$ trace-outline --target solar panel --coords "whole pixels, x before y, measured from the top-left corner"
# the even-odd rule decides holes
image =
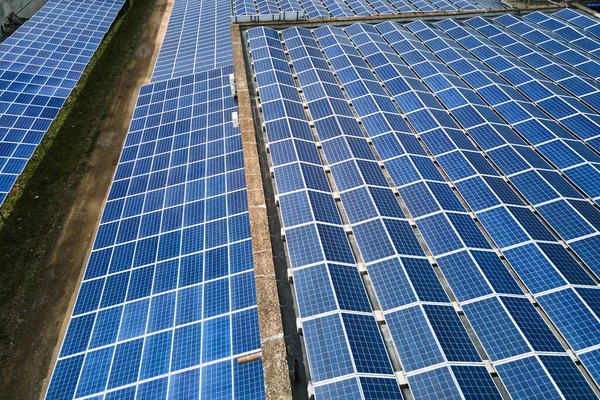
[[[465,192],[464,198],[471,206],[490,235],[500,247],[509,246],[515,246],[519,242],[525,243],[528,237],[539,240],[549,241],[554,239],[550,234],[523,208],[518,208],[510,207],[509,211],[518,222],[522,228],[509,222],[508,214],[504,212],[499,212],[498,209],[479,212],[475,202],[470,199],[470,193],[474,188],[467,188],[467,182],[459,182],[456,187],[462,192]],[[553,278],[548,274],[550,270],[544,272],[545,278],[543,286],[538,284],[542,281],[532,283],[535,287],[528,283],[540,279],[535,275],[541,271],[542,258],[534,264],[530,264],[526,269],[521,269],[520,265],[524,265],[525,258],[523,253],[513,248],[504,253],[524,282],[530,289],[533,292],[544,290],[551,286],[546,286],[551,282],[555,282],[554,285],[559,285],[562,279],[566,279],[571,282],[576,282],[588,285],[594,285],[594,283],[590,278],[570,256],[559,246],[547,244],[542,244],[540,248],[547,258],[553,262],[562,277],[561,279]],[[555,227],[560,234],[564,236],[567,226],[573,227],[577,224],[573,220],[581,215],[571,214],[572,210],[571,207],[581,201],[587,205],[590,203],[577,199],[563,200],[559,194],[555,203],[547,203],[543,206],[537,207],[541,215],[548,221],[551,226]],[[492,152],[488,152],[489,157],[501,168],[510,164],[513,168],[518,158],[507,160],[505,154],[497,154],[497,149]],[[589,266],[593,268],[594,262],[593,254],[587,253],[575,244],[573,247],[576,253],[586,257]],[[407,26],[419,36],[422,29],[431,30],[424,24],[414,23]],[[526,181],[518,181],[517,188],[524,187],[532,187],[531,183]],[[531,163],[521,170],[528,171],[535,171],[536,165]],[[448,59],[456,60],[455,53],[448,51]],[[528,234],[519,239],[518,232],[524,229]],[[472,137],[477,143],[479,137],[483,137],[483,131]],[[560,211],[550,212],[549,208],[553,208],[552,204],[555,206],[560,206]],[[481,190],[477,190],[477,197],[482,198],[491,197],[482,194]],[[453,114],[460,123],[461,121],[461,115],[456,113],[452,110]],[[485,135],[494,134],[494,129],[486,129]],[[506,195],[496,194],[497,197],[506,202]],[[568,300],[573,302],[572,306],[578,302],[574,296]],[[567,332],[574,328],[569,325],[568,329],[563,323],[563,327]],[[551,171],[547,171],[545,176],[540,172],[540,177],[546,178]],[[553,174],[554,180],[560,180],[560,175]],[[533,247],[527,245],[528,252],[533,251]],[[534,152],[526,153],[521,152],[521,155],[526,154],[533,156]],[[468,74],[462,75],[468,83]],[[478,49],[471,44],[470,49]],[[443,60],[446,53],[439,56]],[[495,135],[500,136],[502,132],[496,132]],[[532,174],[527,177],[530,179],[535,175]],[[568,186],[566,181],[561,186]],[[553,311],[548,310],[549,315],[553,313]],[[596,324],[591,319],[590,324]],[[511,153],[516,156],[519,152]],[[511,179],[512,177],[508,172],[507,174]],[[555,323],[559,324],[554,317]],[[491,205],[486,205],[483,207],[488,207]],[[514,212],[520,210],[518,214]],[[539,183],[540,179],[535,180]],[[531,263],[530,259],[526,262]],[[562,305],[566,306],[567,302]]]
[[[486,21],[486,25],[478,27],[479,32],[487,28],[485,35],[498,44],[498,37],[503,37],[502,46],[513,55],[545,75],[547,79],[526,69],[535,78],[535,82],[528,82],[519,88],[526,96],[539,103],[540,107],[550,115],[556,117],[566,128],[598,150],[596,134],[598,119],[596,114],[600,108],[595,99],[594,93],[598,92],[598,83],[593,80],[598,77],[595,70],[598,60],[590,56],[582,56],[580,62],[571,62],[561,55],[572,55],[570,48],[549,36],[511,16],[507,18],[497,19],[498,23],[514,31],[517,26],[524,27],[527,31],[522,37],[529,40],[534,44],[541,41],[545,44],[555,43],[560,45],[561,49],[554,50],[546,48],[550,55],[531,45],[527,45],[520,37],[503,31],[501,26],[491,25],[490,21]],[[581,104],[580,100],[564,91],[573,87],[573,83],[563,84],[564,80],[574,81],[578,83],[577,91],[584,90],[582,98],[586,105]],[[541,38],[528,36],[536,32]],[[564,90],[554,87],[554,82]]]
[[[231,3],[215,0],[206,1],[198,0],[179,0],[174,2],[173,8],[152,76],[152,82],[179,77],[227,66],[233,64],[230,28]]]
[[[342,221],[347,220],[359,259],[364,260],[372,292],[383,312],[385,323],[414,398],[460,398],[461,394],[476,393],[494,398],[500,396],[465,328],[471,329],[511,397],[527,396],[532,390],[553,397],[595,398],[589,383],[529,299],[536,299],[575,352],[591,355],[583,358],[588,371],[597,371],[593,350],[598,343],[598,316],[591,311],[596,304],[597,278],[591,276],[587,267],[594,269],[594,255],[578,247],[576,242],[597,237],[595,225],[597,209],[541,155],[518,128],[519,124],[535,121],[552,134],[557,121],[538,109],[514,89],[521,84],[517,74],[509,84],[488,67],[486,51],[466,29],[454,32],[454,21],[445,20],[437,27],[417,21],[403,26],[390,22],[375,26],[359,24],[344,29],[326,26],[312,30],[295,28],[279,31],[257,27],[248,31],[253,63],[290,260],[308,264],[320,262],[299,252],[297,242],[320,244],[306,229],[302,236],[291,235],[297,224],[307,224],[317,207],[300,206],[297,191],[310,182],[300,165],[305,161],[315,165],[310,175],[330,175],[331,189],[324,177],[312,188],[339,196]],[[310,370],[321,368],[324,349],[305,339]],[[314,390],[325,397],[339,388],[319,373]],[[312,298],[311,309],[323,312],[333,306],[331,295],[326,299]],[[448,286],[467,320],[460,320],[443,286]],[[586,145],[566,132],[569,147],[581,152]],[[567,238],[569,249],[588,262],[584,267],[555,235]],[[351,379],[342,389],[348,394],[361,390]],[[305,142],[313,142],[320,153],[307,154]],[[325,271],[303,278],[320,283]],[[303,129],[290,128],[290,121],[302,120]],[[432,259],[443,275],[442,282],[428,260]],[[459,363],[470,363],[471,371],[460,370]],[[566,317],[567,310],[580,310],[577,315]],[[299,304],[308,296],[299,294]]]
[[[327,161],[335,160],[342,156],[342,161],[330,163],[334,182],[347,209],[358,246],[368,269],[373,269],[373,283],[389,324],[391,333],[406,371],[411,372],[434,366],[443,368],[447,356],[449,361],[482,362],[436,277],[391,191],[345,101],[320,53],[311,50],[316,46],[313,39],[307,36],[308,31],[294,28],[282,33],[304,93]],[[282,47],[277,42],[277,32],[261,28],[248,31],[260,91],[278,83],[263,67],[270,68],[271,63],[263,63],[262,53],[277,60],[285,60]],[[299,206],[286,206],[287,198],[296,194],[285,194],[285,186],[279,184],[279,176],[284,177],[291,164],[278,165],[276,154],[281,142],[300,140],[291,138],[299,131],[294,130],[284,137],[271,134],[271,115],[276,116],[276,105],[268,101],[262,103],[266,124],[266,130],[273,162],[284,224],[290,220],[286,215],[302,212]],[[307,336],[306,343],[311,373],[320,366],[323,349],[317,346]],[[294,227],[287,225],[286,230],[286,241],[293,266],[296,246],[295,239],[302,239],[306,245],[308,238],[294,235]],[[458,348],[454,342],[439,343],[448,329],[457,337],[462,337],[464,341]],[[393,295],[397,286],[388,286],[396,280],[404,281],[404,296]],[[314,378],[316,391],[320,391],[321,381],[335,377],[318,375]],[[446,305],[420,307],[418,300],[439,302]],[[315,142],[309,130],[304,130],[303,140]],[[289,100],[299,102],[299,94],[291,92]],[[263,53],[261,44],[266,44],[269,50]],[[320,280],[318,275],[312,275],[313,283]],[[363,337],[364,347],[369,341],[368,337]],[[326,321],[327,325],[333,326],[335,321]],[[356,267],[348,269],[357,275]],[[432,293],[437,282],[437,294]],[[301,293],[303,284],[295,290]],[[294,283],[298,275],[294,269]],[[304,330],[308,323],[302,321]],[[300,272],[300,276],[305,279],[306,275]],[[299,294],[299,301],[305,297]],[[294,82],[287,79],[280,81]]]
[[[212,398],[219,396],[254,399],[264,397],[262,360],[239,365],[236,358],[260,351],[260,343],[247,198],[240,131],[232,124],[232,113],[238,109],[231,92],[229,79],[233,66],[142,86],[132,122],[105,207],[89,261],[47,394],[47,399],[68,399],[95,395],[136,397],[141,399],[189,396]]]
[[[123,5],[124,0],[89,0],[85,1],[63,0],[50,0],[30,19],[0,45],[0,205],[3,202],[70,93]]]
[[[490,301],[486,299],[477,303],[469,303],[464,306],[465,313],[469,319],[476,333],[481,337],[482,343],[492,361],[496,359],[492,354],[498,351],[503,351],[503,349],[510,349],[510,351],[516,351],[514,337],[512,340],[507,333],[511,331],[507,326],[500,330],[503,334],[497,335],[485,331],[490,327],[502,325],[503,313],[507,312],[497,305],[490,309],[491,304],[485,304]],[[393,75],[390,72],[393,64],[388,64],[382,65],[382,55],[390,56],[390,61],[399,62],[395,52],[394,54],[381,38],[378,39],[378,34],[374,31],[373,27],[365,26],[357,27],[348,28],[347,32],[351,32],[350,37],[357,43],[366,43],[363,45],[357,45],[358,49],[361,50],[370,46],[370,43],[375,43],[383,51],[380,53],[376,53],[371,48],[368,52],[364,49],[363,53],[367,61],[377,60],[379,66],[374,69],[378,74],[381,69],[381,75],[383,75],[385,70],[390,79]],[[449,257],[442,257],[438,261],[447,278],[450,285],[453,289],[460,300],[463,295],[463,283],[458,283],[465,280],[465,271],[464,266],[473,263],[469,256],[460,256],[457,254],[453,254]],[[441,141],[452,144],[453,139],[460,150],[460,141],[456,140],[458,132],[445,129],[442,124],[439,128],[433,127],[434,130],[425,131],[422,137],[425,144],[435,143]],[[464,179],[464,171],[470,170],[476,172],[472,167],[466,167],[465,161],[471,157],[465,156],[468,154],[467,150],[473,150],[472,145],[466,145],[464,149],[465,158],[460,158],[452,157],[448,163],[446,163],[438,157],[438,160],[444,169],[448,164],[451,168],[455,168],[461,165],[465,166],[459,170],[460,174],[457,178]],[[506,274],[504,268],[491,253],[479,253],[479,258],[477,261],[479,265],[496,264],[495,271],[491,270],[485,274],[491,277],[501,272]],[[392,23],[387,26],[382,26],[379,30],[384,31],[390,30],[384,36],[389,40],[393,47],[396,46],[400,47],[402,44],[406,45],[405,40],[397,40],[403,36],[395,35],[397,31],[393,29]],[[448,243],[448,238],[454,234],[448,232],[448,230],[443,228],[444,224],[439,221],[434,221],[435,225],[428,226],[424,232],[437,232],[437,234],[445,239],[444,241]],[[493,182],[493,178],[489,177],[480,183],[474,183],[478,180],[469,180],[477,187],[481,186],[480,192],[478,197],[483,198],[488,198],[492,199],[497,197],[490,192],[487,196],[483,194],[482,189],[489,185],[493,188],[497,188],[499,185],[490,185],[490,182]],[[419,192],[414,202],[410,201],[406,202],[409,209],[413,214],[419,215],[421,211],[413,212],[412,204],[423,203],[425,196],[423,193]],[[401,98],[404,92],[400,91],[395,97],[397,102],[401,107],[406,103],[405,98]],[[510,289],[507,293],[515,294],[521,291],[515,287],[509,288]],[[409,122],[413,123],[412,115],[416,115],[417,111],[412,114],[407,114],[406,116]],[[472,235],[466,235],[457,229],[457,231],[464,240],[468,237],[472,237]],[[556,341],[552,351],[561,351],[560,346]],[[450,154],[448,148],[444,148],[441,152],[445,157]],[[478,316],[485,316],[485,318],[492,318],[494,321],[481,321]],[[470,291],[476,290],[472,282],[468,282]],[[423,229],[421,229],[425,239],[429,245],[428,234],[423,232]],[[399,187],[400,196],[404,198],[405,192]],[[552,337],[551,333],[546,328],[546,337]],[[447,138],[443,140],[443,130],[447,131]],[[444,251],[450,251],[452,248],[443,247]],[[463,191],[457,181],[457,186],[462,193]],[[433,245],[432,250],[440,246],[437,244]],[[402,46],[403,50],[407,51],[407,46]],[[466,184],[468,181],[461,181],[460,184]],[[539,323],[543,326],[542,320],[538,318]],[[424,55],[423,60],[431,57]],[[413,107],[413,102],[409,102],[409,106]],[[451,279],[452,274],[458,279]],[[417,225],[420,229],[419,223],[419,219],[417,219]],[[535,314],[533,308],[531,308],[534,318]],[[377,143],[374,141],[376,151],[377,149]],[[419,114],[419,120],[424,115]],[[450,274],[453,268],[456,272]],[[487,254],[483,260],[481,256]],[[474,311],[481,307],[481,311]],[[412,124],[416,127],[420,124]],[[474,247],[471,243],[468,247]],[[512,322],[508,322],[508,325],[512,325]],[[483,226],[487,227],[485,221]],[[390,93],[394,93],[392,88]],[[498,276],[496,276],[496,281],[498,281]],[[527,340],[531,340],[531,335]],[[502,335],[503,339],[498,338]],[[335,65],[332,58],[332,64]],[[459,290],[455,289],[457,285]],[[370,36],[367,32],[371,32]],[[495,240],[497,238],[492,235]],[[509,314],[505,314],[507,318]],[[540,382],[543,380],[540,377]],[[327,55],[327,49],[325,51]]]
[[[565,20],[578,27],[582,29],[586,32],[596,37],[596,38],[600,38],[600,26],[597,20],[577,10],[570,9],[566,9],[558,12],[553,15],[559,18]]]

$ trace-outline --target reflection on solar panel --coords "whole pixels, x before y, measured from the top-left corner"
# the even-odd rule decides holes
[[[481,93],[484,100],[495,108],[500,116],[511,123],[524,140],[516,145],[488,151],[489,155],[505,174],[511,177],[515,174],[514,185],[556,231],[588,265],[596,275],[600,275],[598,210],[592,205],[547,163],[540,155],[544,157],[592,199],[599,200],[596,183],[600,181],[600,159],[594,151],[596,142],[592,139],[588,148],[577,136],[596,137],[600,128],[600,118],[597,113],[588,108],[578,99],[510,56],[504,56],[501,49],[492,45],[485,45],[485,51],[494,54],[492,62],[487,57],[479,56],[490,68],[483,67],[470,69],[465,63],[461,71],[474,90]],[[512,86],[500,83],[495,86],[501,95],[507,96],[506,100],[492,99],[489,90],[481,89],[487,83],[477,75],[477,82],[470,78],[476,76],[465,72],[470,71],[496,71],[500,77],[505,77]],[[486,40],[472,35],[456,40],[460,43],[473,38],[469,41],[473,54],[478,54],[483,47],[476,47],[474,40]],[[542,67],[538,70],[549,75],[560,81],[559,77],[548,72],[562,70]],[[448,31],[449,35],[455,35],[457,31],[468,33],[473,31],[457,27]],[[545,180],[549,190],[540,191],[539,179]],[[477,17],[468,24],[477,24],[483,21]],[[527,99],[538,105],[539,109],[530,107]],[[495,60],[508,62],[499,68]],[[528,143],[540,153],[536,153],[527,148]],[[451,21],[444,21],[443,26],[453,26]],[[512,87],[519,89],[520,93],[511,93]],[[507,45],[507,50],[511,51],[513,47]],[[564,67],[560,76],[565,76]],[[471,56],[468,60],[478,60]],[[549,117],[540,112],[545,111]],[[571,72],[568,77],[575,75]]]
[[[361,0],[350,0],[346,1],[340,0],[234,0],[235,15],[271,15],[286,12],[304,11],[308,18],[350,17],[355,16],[368,16],[382,14],[394,14],[412,12],[430,12],[487,9],[488,8],[501,8],[505,7],[500,1],[492,0],[373,0],[369,1]]]
[[[212,0],[175,0],[165,36],[152,77],[152,82],[188,75],[233,64],[231,45],[231,37],[229,25],[231,12],[231,5],[228,1]]]
[[[582,29],[584,31],[595,37],[600,39],[600,24],[598,20],[593,18],[578,11],[570,9],[566,9],[560,11],[555,14],[556,17],[563,19],[571,23],[572,25]]]
[[[366,327],[374,322],[369,301],[383,311],[384,333],[389,331],[392,347],[385,349],[397,355],[414,398],[500,398],[499,384],[515,399],[542,394],[550,398],[597,398],[588,381],[567,350],[572,350],[599,384],[600,305],[600,212],[596,206],[599,173],[597,139],[600,129],[598,109],[595,55],[589,52],[594,36],[584,33],[577,44],[564,37],[566,22],[545,27],[542,22],[566,14],[562,11],[550,17],[537,13],[523,18],[507,15],[489,21],[479,17],[462,22],[449,19],[433,24],[418,22],[406,24],[355,25],[345,28],[326,26],[312,30],[296,28],[279,31],[259,27],[247,31],[274,178],[311,374],[317,398],[352,397],[400,398],[395,385],[370,385],[360,374],[378,372],[362,358],[365,351],[379,355],[378,333]],[[355,335],[347,317],[358,315],[364,320],[363,337]],[[380,369],[390,364],[383,354],[376,357]],[[339,279],[342,266],[346,268],[344,284]],[[370,278],[358,279],[361,269]],[[489,368],[501,378],[493,381]],[[486,369],[482,356],[493,365]]]
[[[2,203],[76,83],[122,6],[125,0],[50,0],[28,21],[0,45],[0,206]]]
[[[240,131],[232,125],[232,112],[238,109],[230,89],[229,76],[234,68],[228,67],[143,86],[96,237],[90,258],[47,394],[48,400],[86,397],[113,399],[203,398],[259,399],[265,396],[261,360],[238,366],[237,357],[257,352],[260,345],[244,166]]]

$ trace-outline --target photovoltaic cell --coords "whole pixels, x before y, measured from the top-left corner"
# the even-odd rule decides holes
[[[268,94],[264,102],[266,135],[269,141],[271,160],[274,167],[288,254],[294,277],[294,285],[311,374],[317,391],[325,396],[337,393],[361,393],[367,398],[384,395],[390,398],[403,398],[395,381],[388,354],[373,315],[372,310],[332,194],[332,190],[326,178],[315,140],[311,132],[290,72],[278,66],[286,59],[276,31],[260,28],[248,31],[259,88]],[[328,380],[365,373],[378,374],[387,378],[380,381],[346,380],[337,385],[327,385]],[[317,92],[324,90],[315,86],[315,114],[322,109],[333,110],[333,105],[319,102]],[[341,129],[332,118],[322,117],[329,127],[337,132]],[[364,176],[356,163],[347,167],[356,172],[352,179]],[[331,150],[341,152],[343,147],[334,148],[348,143],[336,142]],[[296,129],[280,123],[286,119],[294,122]],[[288,94],[280,98],[268,96],[272,92]],[[362,166],[362,171],[368,175],[368,167]]]
[[[600,382],[597,347],[600,342],[600,297],[597,286],[600,271],[598,198],[600,101],[596,55],[599,32],[597,20],[569,9],[554,13],[425,22],[277,30],[256,27],[247,32],[266,139],[310,374],[317,398],[403,398],[387,351],[394,347],[414,398],[500,398],[499,384],[514,398],[596,398],[588,382],[549,325],[556,328],[596,382]],[[263,398],[262,362],[237,365],[236,357],[258,351],[260,343],[240,134],[230,120],[236,105],[228,90],[231,67],[201,72],[232,63],[228,24],[230,3],[176,1],[153,77],[154,84],[143,87],[72,317],[48,391],[48,398],[72,398],[102,394],[106,398],[217,398]],[[290,0],[236,0],[234,15],[276,14],[286,11],[304,11],[309,18],[487,8],[491,3],[437,0],[385,1]],[[381,308],[391,341],[386,346],[372,307]],[[498,373],[494,381],[481,360],[483,351]],[[366,286],[360,272],[368,274],[370,283]]]
[[[331,165],[333,179],[343,197],[352,202],[355,196],[362,196],[356,205],[354,220],[361,221],[370,207],[377,219],[370,222],[353,224],[358,244],[369,266],[381,258],[396,254],[402,255],[423,256],[423,252],[408,223],[404,229],[403,219],[390,219],[389,217],[403,218],[403,213],[389,188],[387,182],[376,164],[363,136],[354,121],[345,118],[352,114],[346,103],[338,102],[334,98],[343,99],[342,93],[334,86],[335,80],[318,53],[311,51],[318,46],[303,30],[290,29],[283,32],[282,36],[290,53],[308,102],[326,159]],[[415,291],[426,300],[448,302],[442,288],[436,292],[429,287],[439,283],[428,262],[423,258],[424,264],[414,264],[420,259],[403,259],[404,266],[397,266],[406,269],[407,278],[412,280]],[[453,314],[438,313],[435,308],[428,309],[431,315],[426,316],[427,310],[413,306],[411,310],[422,316],[425,330],[435,344],[435,334],[427,325],[427,317],[436,323],[437,335],[445,335],[447,329],[458,335],[464,332],[465,343],[460,346],[468,346],[470,340],[459,320],[446,319]],[[437,362],[444,362],[443,351],[446,351],[451,360],[468,360],[477,362],[478,356],[474,348],[471,354],[467,356],[447,342],[442,350],[437,344],[439,356]],[[391,330],[397,346],[401,346],[403,332]],[[256,66],[262,61],[262,54],[259,45],[253,48],[253,54],[260,54],[254,60]],[[251,43],[258,42],[260,30],[250,31]],[[352,346],[357,368],[361,365],[356,348]],[[312,364],[321,365],[317,352],[308,358],[313,358]],[[276,39],[275,31],[264,31],[264,37]],[[351,161],[336,162],[339,154],[345,154]],[[257,76],[261,91],[262,70],[258,67]],[[272,54],[278,54],[280,47],[274,41]],[[271,119],[269,107],[264,107],[266,120]],[[435,364],[436,360],[426,360],[424,366]],[[308,347],[317,346],[318,342],[311,341],[307,342]],[[332,97],[326,101],[320,101],[325,93]],[[372,241],[383,236],[387,241]],[[326,380],[332,377],[321,376],[318,380]],[[412,240],[416,245],[406,246]],[[407,367],[413,368],[407,358]],[[306,323],[312,326],[312,319]],[[405,325],[403,320],[397,326]],[[368,331],[363,328],[363,336]],[[382,285],[386,278],[382,276]],[[388,318],[393,319],[394,312]],[[351,327],[346,326],[347,333]],[[282,193],[281,198],[288,196]],[[342,374],[342,370],[335,373]]]

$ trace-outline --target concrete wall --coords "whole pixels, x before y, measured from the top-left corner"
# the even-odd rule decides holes
[[[48,0],[0,0],[0,25],[4,24],[7,20],[7,16],[14,12],[19,16],[25,18],[29,18],[43,6]]]

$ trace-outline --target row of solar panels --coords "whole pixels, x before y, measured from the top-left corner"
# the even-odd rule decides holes
[[[152,77],[152,82],[184,76],[233,64],[230,28],[231,2],[221,0],[181,0],[174,3],[172,11],[164,38]]]
[[[48,390],[47,399],[70,399],[90,396],[103,399],[221,398],[254,399],[265,397],[261,360],[239,365],[236,358],[260,351],[260,344],[248,207],[240,130],[233,126],[232,115],[238,108],[229,87],[233,66],[142,86],[131,125],[103,213],[90,258]]]
[[[358,0],[242,0],[235,0],[235,15],[275,15],[284,12],[304,12],[308,18],[319,18],[365,16],[384,14],[395,14],[411,12],[428,12],[472,10],[491,8],[503,8],[502,3],[494,0],[481,2],[464,0],[374,0],[368,1]]]
[[[385,320],[384,336],[388,333],[414,398],[500,398],[499,384],[514,398],[597,398],[586,373],[600,383],[600,331],[599,244],[600,212],[596,206],[598,111],[594,106],[597,83],[592,45],[599,46],[596,21],[568,9],[552,15],[537,13],[520,18],[508,14],[490,21],[479,17],[464,22],[448,19],[435,23],[354,25],[344,29],[326,26],[312,30],[292,28],[280,32],[263,28],[250,29],[248,35],[267,139],[308,360],[317,398],[402,398],[379,324]],[[494,382],[483,359],[489,359],[500,380]],[[359,274],[364,265],[371,283],[365,286]],[[578,368],[572,357],[582,362],[586,372]],[[383,321],[370,305],[383,310]],[[580,42],[572,43],[575,31]],[[578,97],[586,87],[588,96]],[[586,26],[577,30],[571,23]]]
[[[150,84],[141,88],[131,124],[96,235],[92,251],[46,395],[47,399],[108,399],[221,398],[254,399],[265,398],[262,361],[239,364],[237,358],[261,351],[245,175],[240,131],[231,120],[238,107],[231,91],[232,60],[229,28],[230,2],[177,0],[173,10]]]
[[[35,15],[0,45],[0,206],[4,200],[80,77],[83,71],[124,4],[124,0],[49,0]]]

